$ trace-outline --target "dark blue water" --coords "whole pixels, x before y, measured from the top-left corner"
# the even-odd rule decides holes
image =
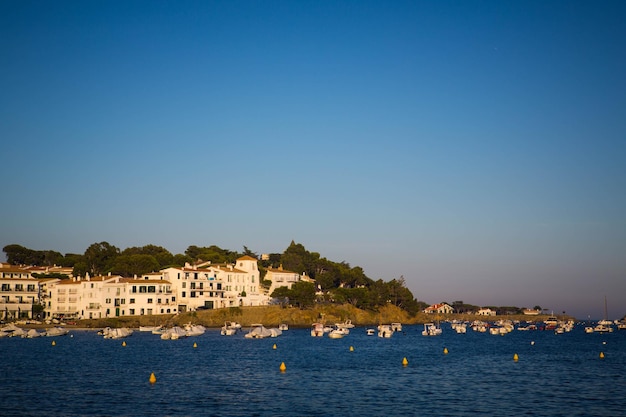
[[[383,416],[626,416],[626,331],[604,334],[585,334],[581,326],[569,333],[557,335],[548,331],[515,331],[503,336],[477,333],[457,334],[445,325],[442,336],[426,337],[421,335],[422,326],[406,326],[389,340],[365,335],[365,328],[356,328],[344,339],[312,338],[308,329],[291,329],[278,338],[249,340],[240,335],[226,338],[213,329],[199,337],[168,341],[151,334],[135,332],[122,347],[122,340],[106,340],[91,331],[73,331],[69,337],[27,339],[0,338],[0,416]],[[148,383],[151,372],[158,378],[155,384]],[[288,369],[283,373],[278,369],[283,361]],[[406,356],[409,364],[401,365]]]

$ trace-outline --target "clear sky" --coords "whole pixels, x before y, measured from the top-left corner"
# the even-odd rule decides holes
[[[106,241],[122,249],[154,243],[180,254],[191,244],[242,251],[244,245],[258,254],[284,251],[293,240],[331,260],[362,267],[369,278],[389,280],[402,276],[417,299],[430,303],[461,300],[471,304],[545,308],[582,317],[602,318],[606,295],[610,319],[626,315],[626,2],[620,1],[84,1],[1,0],[0,5],[0,122],[2,197],[0,207],[0,245],[19,244],[32,249],[81,254],[92,243]]]

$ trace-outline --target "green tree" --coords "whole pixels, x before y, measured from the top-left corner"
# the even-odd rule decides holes
[[[131,255],[121,255],[115,258],[110,269],[111,272],[126,277],[131,277],[136,275],[140,276],[146,273],[158,271],[160,266],[159,263],[154,256],[145,254],[133,254]]]
[[[94,243],[88,247],[84,254],[84,261],[87,266],[87,272],[93,276],[101,275],[109,271],[116,257],[120,255],[120,252],[118,248],[106,242],[101,242],[99,243]]]
[[[315,302],[315,287],[312,283],[300,281],[293,284],[291,289],[289,293],[290,295],[290,300],[292,304],[297,306],[302,309],[313,306]]]
[[[157,261],[159,266],[155,269],[159,269],[169,265],[173,264],[174,260],[174,256],[166,249],[160,246],[150,244],[142,247],[134,247],[128,248],[122,251],[121,255],[150,255]]]

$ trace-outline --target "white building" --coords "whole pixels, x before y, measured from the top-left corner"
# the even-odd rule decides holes
[[[488,308],[482,308],[475,314],[483,316],[496,316],[496,311],[494,311]]]
[[[17,267],[12,267],[7,264],[2,264],[2,268],[0,268],[0,317],[5,320],[21,318],[33,318],[33,305],[39,302],[39,281],[31,276],[29,272]]]
[[[282,264],[277,268],[268,267],[264,280],[271,281],[271,285],[267,291],[268,296],[272,294],[274,290],[280,287],[288,287],[290,290],[294,283],[301,281],[301,275],[295,272],[286,270],[283,269]]]

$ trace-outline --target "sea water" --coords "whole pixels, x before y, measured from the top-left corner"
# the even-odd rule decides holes
[[[422,326],[408,326],[388,339],[366,335],[365,328],[355,328],[343,339],[313,338],[308,329],[290,329],[277,338],[245,339],[242,333],[232,336],[221,336],[219,330],[211,329],[201,336],[176,340],[161,340],[158,335],[138,332],[123,340],[104,339],[94,331],[71,331],[70,335],[52,338],[44,337],[32,339],[0,338],[0,415],[7,416],[522,416],[626,416],[626,331],[603,334],[586,334],[579,325],[570,333],[559,334],[549,331],[514,331],[503,336],[470,331],[457,335],[449,326],[443,325],[443,335],[427,337],[421,335]],[[152,372],[157,377],[156,384],[148,382]],[[279,370],[283,362],[287,370]]]

